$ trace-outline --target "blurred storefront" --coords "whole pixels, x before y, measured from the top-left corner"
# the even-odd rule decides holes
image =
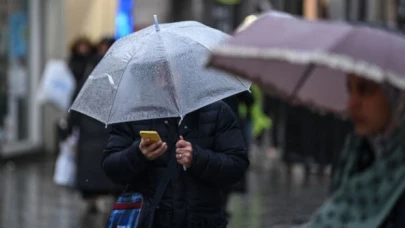
[[[81,0],[62,0],[65,13],[65,32],[67,45],[75,38],[78,36],[86,36],[95,41],[98,41],[101,37],[114,35],[117,7],[120,0],[99,0],[95,1]]]
[[[0,109],[0,157],[19,154],[28,151],[30,152],[41,146],[40,117],[40,110],[34,99],[35,92],[39,78],[42,55],[41,52],[40,24],[41,19],[40,15],[41,5],[39,0],[0,0]]]

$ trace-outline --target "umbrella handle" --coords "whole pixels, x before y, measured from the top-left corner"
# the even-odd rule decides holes
[[[178,124],[178,126],[180,126],[184,117],[182,116],[180,116],[180,120]],[[183,165],[183,170],[186,171],[187,171],[187,169],[185,165]]]

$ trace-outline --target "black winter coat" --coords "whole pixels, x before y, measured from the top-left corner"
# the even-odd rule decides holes
[[[178,165],[161,201],[155,215],[154,227],[208,227],[212,228],[221,227],[226,227],[227,221],[221,203],[223,189],[240,180],[243,176],[249,165],[246,148],[241,130],[237,122],[237,118],[228,105],[221,101],[210,105],[187,115],[178,128],[178,119],[172,118],[125,123],[113,125],[109,140],[104,153],[103,167],[107,175],[116,183],[129,185],[131,190],[142,193],[145,197],[151,199],[155,192],[161,176],[163,176],[170,158],[175,152],[175,144],[177,140],[173,142],[167,142],[168,150],[159,158],[153,161],[146,160],[139,149],[140,138],[139,131],[144,130],[156,130],[164,142],[168,139],[169,134],[173,134],[168,129],[177,128],[180,134],[193,145],[193,158],[192,167],[185,171]]]
[[[110,129],[104,127],[105,125],[94,119],[85,115],[77,113],[78,117],[78,124],[80,131],[80,135],[77,147],[78,154],[77,155],[77,189],[83,193],[92,194],[120,194],[124,189],[124,187],[113,184],[103,171],[101,164],[103,157],[103,151],[108,141]]]
[[[105,125],[92,118],[77,112],[71,112],[68,117],[69,127],[69,133],[72,133],[73,127],[78,127],[80,131],[80,135],[77,148],[78,152],[77,167],[77,189],[84,193],[83,196],[98,194],[116,194],[120,193],[124,190],[123,186],[118,186],[112,183],[110,179],[104,173],[100,164],[103,158],[103,150],[108,141],[110,129],[105,127]],[[96,55],[92,57],[86,57],[83,62],[79,62],[80,58],[79,58],[72,62],[75,63],[73,70],[76,71],[77,86],[73,99],[75,99],[91,72],[101,59],[103,56]]]
[[[87,78],[86,72],[90,59],[91,61],[91,57],[90,55],[86,55],[72,54],[68,62],[68,65],[75,79],[76,88],[72,97],[72,104],[81,88],[81,80],[82,82],[84,78]]]

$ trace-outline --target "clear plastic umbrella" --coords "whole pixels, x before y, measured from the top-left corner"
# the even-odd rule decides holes
[[[183,117],[187,114],[209,104],[246,90],[250,87],[250,82],[232,76],[212,69],[206,69],[203,64],[210,52],[217,44],[227,38],[226,34],[196,22],[183,22],[159,25],[155,16],[155,26],[151,26],[133,34],[122,38],[115,43],[90,75],[72,106],[71,109],[92,117],[106,124],[151,119],[173,117]]]

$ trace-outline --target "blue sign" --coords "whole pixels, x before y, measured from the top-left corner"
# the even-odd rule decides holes
[[[131,34],[133,31],[134,25],[133,14],[132,16],[133,10],[134,0],[118,0],[117,15],[116,13],[115,24],[115,38],[118,39],[125,36]]]
[[[26,56],[27,50],[28,30],[27,21],[27,17],[26,13],[22,12],[14,12],[9,18],[9,55],[10,59],[15,59],[17,58]]]

